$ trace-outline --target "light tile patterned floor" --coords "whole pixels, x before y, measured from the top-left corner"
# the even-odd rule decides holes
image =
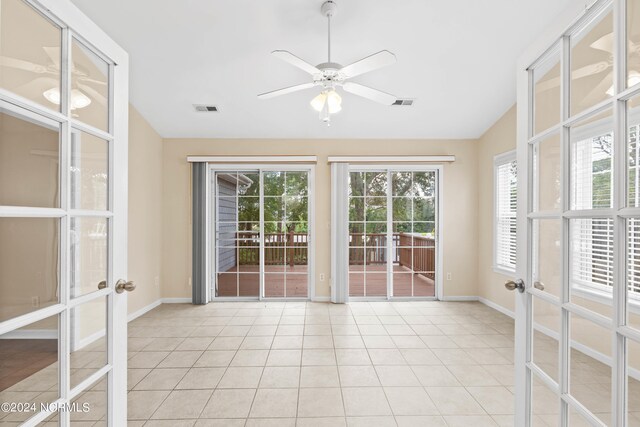
[[[204,306],[173,304],[163,305],[129,324],[129,426],[398,426],[512,426],[513,400],[513,323],[511,319],[479,303],[443,302],[378,302],[343,305],[303,302],[240,302],[236,303],[214,303]]]

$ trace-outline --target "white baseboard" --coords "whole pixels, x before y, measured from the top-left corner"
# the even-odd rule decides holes
[[[19,329],[0,335],[0,339],[58,339],[58,329]]]
[[[162,304],[162,299],[158,299],[152,303],[128,315],[127,320],[129,322],[143,315],[153,309]]]
[[[512,311],[487,299],[482,297],[478,297],[478,301],[497,311],[498,311],[503,314],[515,319],[515,313]]]
[[[161,303],[165,304],[178,303],[191,303],[193,298],[189,297],[180,297],[178,298],[163,298],[161,299]]]
[[[469,301],[478,301],[478,297],[476,296],[443,296],[440,301],[456,301],[460,302]]]
[[[316,302],[329,302],[331,301],[331,297],[329,296],[316,296],[311,298],[311,301]]]
[[[72,342],[71,348],[72,346],[71,351],[77,351],[105,336],[106,331],[103,329],[101,330],[88,336],[77,342],[74,346]]]

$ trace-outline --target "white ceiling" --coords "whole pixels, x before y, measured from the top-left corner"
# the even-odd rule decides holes
[[[337,0],[339,10],[332,23],[332,60],[345,65],[385,48],[396,54],[398,62],[394,65],[359,77],[353,80],[399,96],[418,99],[412,107],[384,106],[344,93],[342,112],[332,118],[332,127],[324,126],[308,104],[316,89],[260,101],[256,94],[311,80],[307,74],[271,56],[270,51],[277,49],[287,50],[314,64],[326,61],[326,20],[319,11],[322,0],[109,0],[74,0],[72,1],[129,52],[131,60],[131,102],[163,137],[276,138],[476,138],[491,126],[515,101],[515,65],[520,53],[567,4],[569,0],[457,0],[451,1],[417,0],[388,1],[374,0]],[[196,113],[191,104],[216,104],[221,109],[218,114]]]

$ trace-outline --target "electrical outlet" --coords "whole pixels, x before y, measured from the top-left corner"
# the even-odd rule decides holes
[[[446,279],[447,281],[451,281],[452,279],[452,273],[450,272],[449,271],[446,275]]]
[[[324,273],[320,273],[319,277],[319,281],[322,282],[324,282],[325,278],[325,277]]]
[[[39,297],[37,296],[33,296],[31,299],[32,307],[37,308],[40,306],[39,299]]]

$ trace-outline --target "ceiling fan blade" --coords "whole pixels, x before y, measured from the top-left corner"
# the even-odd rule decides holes
[[[572,74],[572,79],[575,80],[597,74],[605,71],[613,65],[606,61],[602,61],[597,63],[591,64],[576,70]],[[537,93],[545,91],[553,88],[559,86],[560,81],[560,77],[556,77],[540,82],[536,84],[536,91]]]
[[[345,78],[350,78],[390,65],[396,62],[396,56],[392,53],[386,50],[381,51],[371,55],[344,67],[340,70],[340,74],[344,74]]]
[[[356,83],[348,82],[343,84],[343,88],[345,91],[385,105],[391,105],[397,100],[396,96]]]
[[[98,92],[94,89],[89,86],[82,84],[78,83],[78,88],[80,89],[84,92],[93,100],[94,100],[104,107],[105,105],[106,107],[107,101],[106,97]]]
[[[40,74],[49,73],[46,67],[42,65],[34,64],[34,63],[15,58],[0,56],[0,66],[18,69],[35,73]]]
[[[589,105],[587,106],[595,105],[599,100],[604,99],[603,96],[606,92],[612,85],[613,81],[612,77],[614,72],[610,72],[603,78],[601,82],[597,85],[586,95],[581,103],[583,105]]]
[[[315,83],[311,82],[312,83],[306,83],[288,87],[268,92],[264,93],[258,95],[258,98],[263,99],[267,99],[272,98],[278,96],[287,94],[302,90],[311,88],[315,86]]]
[[[58,70],[60,69],[60,55],[61,55],[59,47],[42,47],[46,54]]]
[[[86,77],[79,76],[78,79],[78,80],[86,83],[90,83],[98,85],[105,86],[108,84],[107,81],[102,81]]]
[[[319,74],[323,72],[313,65],[307,62],[287,51],[283,50],[276,50],[272,52],[274,56],[312,75]]]
[[[602,37],[597,40],[590,45],[590,47],[607,52],[611,54],[613,53],[613,40],[614,36],[612,32]]]

